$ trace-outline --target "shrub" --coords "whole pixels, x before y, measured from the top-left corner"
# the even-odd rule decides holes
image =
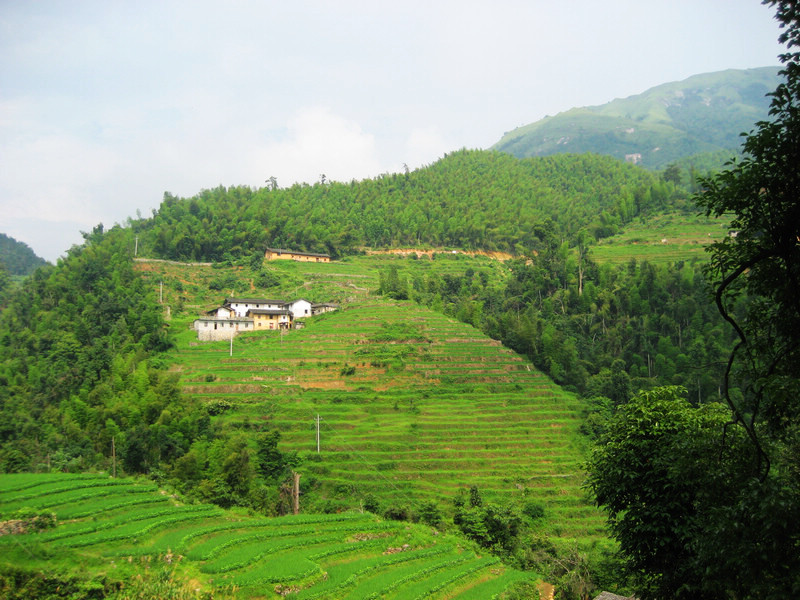
[[[544,517],[545,511],[544,506],[540,503],[533,500],[528,500],[523,507],[522,512],[527,516],[533,520],[536,520]]]
[[[224,412],[233,408],[233,404],[226,400],[214,400],[206,403],[206,409],[209,415],[218,415]]]
[[[433,527],[439,527],[442,520],[442,515],[438,505],[435,501],[430,501],[425,503],[420,507],[418,515],[420,521]]]
[[[380,509],[379,503],[377,499],[374,495],[370,493],[365,496],[363,502],[363,509],[374,514],[378,514]]]
[[[27,527],[35,531],[39,531],[55,527],[57,523],[57,518],[55,513],[51,511],[41,510],[25,507],[18,510],[12,515],[12,519],[24,521]]]
[[[399,521],[406,521],[411,520],[412,514],[411,510],[406,505],[391,505],[384,510],[384,517],[388,519]]]

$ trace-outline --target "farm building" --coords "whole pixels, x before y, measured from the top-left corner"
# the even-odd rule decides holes
[[[308,317],[338,309],[338,305],[329,303],[314,304],[303,298],[291,301],[257,298],[232,298],[225,299],[222,305],[206,312],[204,316],[194,320],[194,328],[198,333],[198,340],[205,341],[229,339],[241,331],[275,330],[279,329],[300,328],[304,326],[295,319]]]
[[[225,304],[221,306],[213,309],[206,312],[207,315],[214,317],[218,319],[229,319],[233,317],[237,316],[235,311],[229,304]]]
[[[292,314],[294,318],[300,318],[310,316],[312,316],[312,304],[306,300],[301,298],[291,302],[287,302],[284,307],[293,313]]]
[[[293,322],[293,315],[291,311],[286,309],[248,309],[247,316],[253,320],[255,330],[264,329],[276,329],[281,328],[286,329],[291,327]]]
[[[267,248],[265,255],[265,260],[279,260],[279,259],[300,261],[303,262],[330,262],[330,257],[328,254],[312,253],[288,250],[281,249]]]
[[[208,316],[199,318],[194,321],[193,326],[197,332],[199,341],[212,341],[227,340],[233,337],[238,333],[242,331],[254,331],[254,319],[241,317],[218,318],[217,316]]]
[[[332,303],[317,303],[311,305],[311,316],[316,315],[334,311],[339,309],[339,305]]]
[[[284,309],[286,302],[280,300],[256,298],[226,298],[222,306],[229,306],[235,311],[236,315],[242,317],[246,316],[248,310],[253,309]]]

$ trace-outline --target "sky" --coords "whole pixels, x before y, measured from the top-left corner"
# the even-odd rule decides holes
[[[28,244],[39,255],[53,262],[100,222],[107,227],[156,210],[166,191],[186,198],[218,185],[262,187],[271,176],[283,187],[299,182],[358,180],[431,164],[453,149],[491,147],[507,131],[577,106],[594,106],[701,73],[776,65],[782,49],[773,10],[754,0],[440,0],[389,2],[378,0],[280,0],[176,1],[0,0],[0,231]]]

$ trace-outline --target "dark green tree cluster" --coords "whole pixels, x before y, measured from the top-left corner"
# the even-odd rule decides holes
[[[177,376],[169,373],[164,353],[171,345],[155,290],[149,289],[132,265],[132,231],[118,226],[107,232],[100,224],[57,265],[40,268],[12,293],[0,317],[0,470],[7,472],[45,470],[74,472],[93,469],[116,470],[118,474],[147,474],[170,483],[190,496],[224,506],[246,505],[271,513],[286,511],[287,499],[280,492],[287,470],[298,463],[296,456],[282,454],[277,447],[279,435],[266,433],[253,440],[243,432],[227,431],[213,425],[209,416],[225,410],[225,405],[203,405],[181,394]]]
[[[348,183],[327,182],[279,189],[269,186],[255,191],[247,187],[215,188],[183,200],[168,193],[151,219],[132,221],[131,228],[140,235],[140,249],[147,255],[169,259],[219,261],[246,258],[269,247],[281,247],[340,255],[356,252],[363,246],[449,246],[507,251],[520,254],[533,245],[537,236],[534,224],[550,218],[560,238],[573,237],[582,227],[598,238],[612,235],[633,217],[663,208],[676,193],[676,185],[641,169],[606,157],[591,155],[566,155],[520,160],[498,152],[460,150],[419,171]]]
[[[471,486],[468,493],[462,488],[454,500],[454,513],[453,522],[461,532],[484,548],[490,549],[499,554],[511,557],[518,548],[520,543],[520,534],[524,527],[522,516],[517,510],[510,506],[503,506],[490,502],[485,503],[479,490],[476,486]]]
[[[112,436],[122,448],[144,429],[164,443],[155,452],[162,457],[171,453],[178,431],[159,437],[152,428],[164,420],[162,412],[177,408],[171,406],[181,398],[175,380],[153,362],[153,356],[169,347],[166,330],[152,290],[146,290],[133,269],[125,231],[119,228],[105,233],[101,225],[87,235],[85,245],[73,248],[57,266],[39,268],[9,299],[0,317],[0,462],[4,471],[25,470],[47,465],[57,469],[75,469],[91,466],[108,466]]]
[[[284,453],[277,447],[281,437],[279,431],[266,431],[236,432],[215,430],[213,436],[195,437],[187,452],[165,468],[164,476],[188,497],[225,507],[238,506],[247,506],[269,515],[287,514],[291,510],[290,479],[292,470],[300,464],[300,460],[295,453]]]

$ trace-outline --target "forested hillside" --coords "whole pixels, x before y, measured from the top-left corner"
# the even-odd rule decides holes
[[[360,247],[411,246],[451,246],[468,249],[501,250],[523,255],[540,243],[542,227],[554,227],[559,238],[572,239],[584,228],[596,237],[606,237],[636,216],[665,207],[675,194],[675,186],[641,169],[607,157],[592,155],[572,155],[520,160],[499,152],[461,150],[417,171],[350,183],[324,182],[281,189],[237,187],[206,190],[193,197],[181,199],[168,194],[152,218],[131,223],[140,238],[140,253],[159,258],[215,261],[261,253],[267,246],[326,252],[336,256],[357,252]]]
[[[4,267],[11,275],[17,275],[22,276],[27,275],[40,266],[47,264],[47,261],[37,256],[27,244],[16,240],[4,234],[0,233],[0,268]]]
[[[77,470],[110,466],[112,437],[120,441],[120,456],[134,466],[147,455],[166,459],[181,448],[178,440],[192,439],[199,425],[185,413],[181,422],[165,419],[163,410],[181,412],[182,398],[174,378],[158,367],[157,355],[170,347],[165,324],[154,296],[146,290],[140,277],[134,272],[129,249],[130,232],[118,228],[106,233],[99,226],[58,265],[40,268],[12,293],[0,317],[0,464],[5,472],[32,470]]]
[[[699,402],[717,400],[724,362],[733,340],[709,299],[710,287],[703,275],[701,265],[681,262],[659,265],[632,260],[625,264],[597,266],[586,249],[586,254],[574,251],[551,235],[531,259],[513,261],[509,275],[500,287],[487,287],[479,274],[468,270],[464,276],[430,274],[424,278],[396,266],[388,267],[380,289],[392,297],[409,297],[469,323],[528,358],[556,382],[589,397],[603,397],[616,405],[626,402],[634,390],[679,383],[688,389],[691,397]]]

